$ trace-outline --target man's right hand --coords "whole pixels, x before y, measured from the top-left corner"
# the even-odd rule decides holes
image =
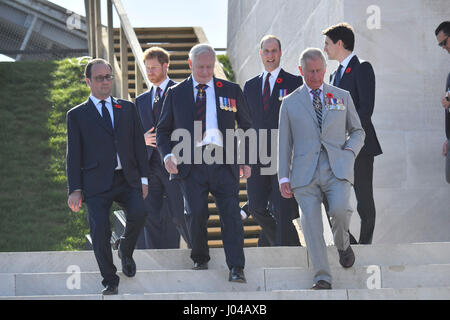
[[[174,156],[171,156],[167,158],[165,162],[165,167],[168,173],[173,174],[178,174],[177,164],[176,159]]]
[[[448,140],[446,140],[443,145],[442,155],[445,157],[447,153],[447,148]]]
[[[68,198],[68,205],[70,209],[74,212],[78,212],[80,209],[82,205],[82,194],[80,190],[76,190],[71,193]]]
[[[145,143],[148,146],[155,147],[156,149],[156,133],[154,133],[154,127],[151,128],[151,129],[147,131],[144,135]]]
[[[293,197],[293,191],[292,193],[290,182],[285,182],[280,185],[280,190],[281,194],[283,197],[288,199]]]

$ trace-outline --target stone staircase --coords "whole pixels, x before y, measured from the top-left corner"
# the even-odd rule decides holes
[[[401,244],[361,246],[354,246],[356,261],[352,268],[344,269],[339,265],[336,248],[332,246],[328,247],[328,254],[333,277],[333,290],[325,291],[313,291],[308,289],[312,286],[313,273],[307,251],[304,247],[245,248],[246,262],[245,272],[247,280],[246,284],[228,282],[228,270],[226,266],[223,249],[219,248],[210,249],[211,259],[208,270],[195,271],[191,270],[192,262],[189,257],[190,251],[186,249],[156,250],[136,250],[134,256],[138,270],[135,278],[128,278],[118,271],[121,279],[118,296],[104,297],[100,293],[102,289],[100,274],[92,251],[54,252],[0,253],[0,299],[142,299],[211,300],[324,299],[353,300],[368,299],[450,299],[450,243],[418,243],[414,244]],[[115,250],[114,262],[120,271],[121,265]]]

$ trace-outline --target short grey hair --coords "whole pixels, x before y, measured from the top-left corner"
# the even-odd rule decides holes
[[[306,48],[301,54],[299,59],[299,63],[303,71],[306,67],[306,61],[308,60],[312,60],[321,59],[323,63],[323,66],[326,67],[326,62],[325,57],[321,49],[317,48]]]
[[[214,59],[216,58],[216,54],[214,48],[209,44],[205,43],[201,43],[192,47],[189,53],[189,58],[193,63],[194,61],[194,59],[201,54],[206,53],[210,53],[214,55]]]

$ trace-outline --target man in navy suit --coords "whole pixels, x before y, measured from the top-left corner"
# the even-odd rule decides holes
[[[147,210],[147,220],[138,242],[137,249],[162,249],[179,248],[180,233],[189,247],[190,245],[188,231],[184,215],[184,204],[182,194],[177,180],[169,181],[169,175],[162,164],[160,156],[156,149],[156,136],[155,129],[160,116],[161,110],[168,88],[176,84],[167,75],[170,55],[167,51],[158,47],[151,47],[144,52],[144,60],[149,80],[153,85],[148,91],[138,96],[135,101],[140,117],[144,131],[150,170],[149,175],[149,196],[145,199]]]
[[[67,157],[68,205],[75,212],[79,212],[83,200],[86,204],[94,253],[103,279],[102,283],[106,288],[101,292],[105,295],[117,294],[119,281],[113,261],[110,241],[111,233],[109,218],[113,201],[124,209],[126,216],[126,227],[124,233],[120,238],[118,252],[122,262],[122,272],[130,278],[136,274],[136,265],[132,257],[136,242],[145,222],[145,211],[143,198],[147,197],[148,189],[147,185],[148,165],[142,128],[134,103],[124,100],[117,99],[110,97],[112,86],[112,69],[108,62],[102,59],[93,59],[87,65],[85,71],[85,80],[91,90],[91,95],[87,101],[69,110],[67,114]]]
[[[355,39],[352,27],[346,23],[341,23],[330,27],[322,32],[326,37],[324,50],[327,54],[330,60],[337,60],[340,64],[338,69],[330,76],[330,84],[349,91],[353,100],[363,128],[366,134],[364,145],[357,157],[355,161],[354,170],[354,188],[357,201],[357,210],[361,220],[361,226],[359,244],[371,244],[375,225],[375,205],[373,195],[373,165],[375,156],[383,154],[373,125],[371,119],[374,110],[375,96],[375,75],[371,64],[366,61],[360,61],[353,52]],[[357,243],[353,236],[351,236],[351,243]]]
[[[237,146],[235,142],[244,143],[240,137],[234,138],[236,122],[239,128],[246,130],[251,126],[247,106],[240,87],[236,84],[213,77],[216,58],[215,50],[209,44],[198,44],[192,48],[189,54],[189,63],[192,73],[190,77],[168,90],[157,129],[157,146],[171,179],[178,179],[184,196],[192,247],[191,255],[195,270],[207,269],[210,258],[207,237],[207,224],[209,216],[208,205],[208,193],[212,194],[219,210],[223,243],[229,274],[229,281],[238,282],[246,282],[244,274],[245,259],[243,249],[244,241],[243,224],[241,219],[238,194],[240,169],[243,177],[248,178],[251,173],[251,167],[244,165],[239,166],[237,160]],[[246,160],[247,153],[243,156],[242,163]]]
[[[445,131],[447,140],[444,142],[442,154],[446,157],[446,181],[450,184],[450,152],[448,152],[448,142],[450,138],[450,114],[449,110],[450,106],[450,72],[447,77],[446,86],[446,95],[442,98],[441,103],[445,111]],[[450,53],[450,39],[449,41],[450,33],[450,21],[444,21],[436,28],[435,33],[436,38],[440,47],[441,47],[449,53]]]
[[[263,73],[249,80],[245,83],[243,92],[249,106],[253,126],[260,134],[264,128],[267,132],[267,143],[265,147],[267,155],[276,154],[277,150],[277,138],[272,145],[271,136],[271,130],[278,129],[279,113],[282,98],[303,84],[302,78],[284,71],[280,66],[280,61],[282,53],[280,40],[272,35],[267,35],[260,40],[260,55],[265,69]],[[247,181],[248,210],[262,228],[262,232],[271,246],[300,246],[298,234],[292,220],[299,217],[298,206],[294,198],[286,199],[282,197],[279,188],[277,173],[264,174],[264,167],[268,167],[271,163],[263,163],[260,157],[261,147],[258,134],[258,156],[257,163],[252,166],[252,175]],[[259,238],[258,245],[263,245],[265,239]]]

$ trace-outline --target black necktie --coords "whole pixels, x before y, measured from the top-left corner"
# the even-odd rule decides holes
[[[339,85],[341,78],[341,71],[343,67],[344,66],[340,65],[339,66],[338,68],[335,76],[333,85],[335,86],[339,86]]]
[[[159,105],[158,103],[160,99],[161,91],[162,91],[160,87],[157,87],[153,103],[153,112],[155,123],[158,121],[159,117],[160,110],[159,109]]]
[[[268,73],[265,80],[263,94],[262,99],[263,103],[263,107],[264,111],[267,111],[269,109],[270,103],[270,86],[269,79],[271,75],[272,74]]]
[[[104,121],[108,128],[109,128],[113,131],[112,121],[110,115],[110,114],[107,108],[106,107],[106,101],[102,100],[101,99],[102,109],[102,117]]]
[[[202,121],[202,137],[206,129],[206,91],[205,91],[208,87],[207,85],[203,84],[199,84],[195,87],[198,89],[196,99],[196,105],[195,120],[198,121]]]

